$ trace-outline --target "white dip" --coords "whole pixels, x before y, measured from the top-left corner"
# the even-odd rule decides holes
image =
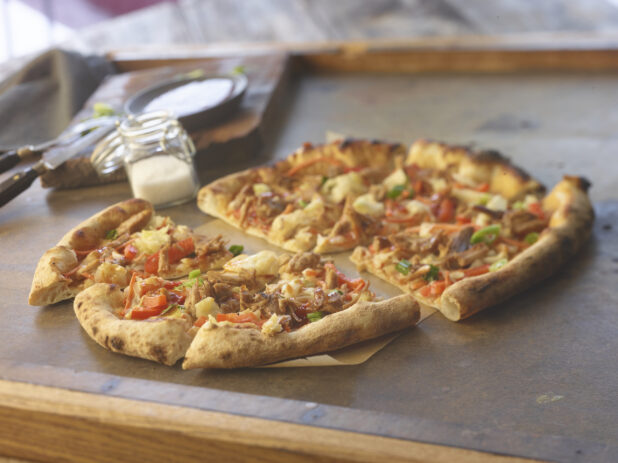
[[[197,187],[193,174],[193,166],[171,155],[160,155],[146,158],[131,164],[129,173],[134,196],[150,201],[155,206],[166,205],[194,197]]]
[[[214,106],[227,98],[232,90],[233,84],[232,80],[223,78],[214,78],[201,81],[192,82],[172,89],[158,96],[152,100],[144,107],[143,112],[148,112],[162,110],[171,111],[179,117],[197,112],[203,109]]]

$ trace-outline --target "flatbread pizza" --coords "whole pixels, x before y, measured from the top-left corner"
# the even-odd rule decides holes
[[[418,195],[412,200],[393,200],[392,209],[410,209],[407,201],[421,201],[428,208],[404,230],[383,236],[376,236],[368,247],[357,247],[350,257],[360,270],[367,270],[413,295],[421,304],[438,309],[450,320],[457,321],[503,301],[553,274],[580,248],[589,235],[594,215],[587,193],[590,183],[583,178],[566,176],[546,197],[540,184],[493,152],[472,153],[469,149],[422,141],[413,145],[406,164],[406,184],[433,184],[432,197]]]
[[[154,216],[152,205],[145,200],[131,199],[111,206],[80,224],[65,235],[57,245],[45,252],[36,268],[29,297],[29,305],[47,305],[71,298],[94,283],[111,283],[123,288],[129,284],[132,272],[138,272],[170,278],[182,277],[197,268],[203,270],[220,268],[223,263],[233,257],[221,236],[210,238],[195,233],[188,227],[176,224],[168,217]]]
[[[204,211],[288,249],[330,253],[353,249],[351,260],[362,270],[367,270],[411,294],[422,304],[436,308],[451,320],[459,320],[506,299],[550,275],[579,248],[589,235],[594,214],[587,193],[589,182],[583,178],[567,177],[546,197],[544,186],[495,150],[473,152],[470,148],[423,140],[415,141],[406,157],[401,156],[401,145],[344,139],[321,146],[306,145],[288,158],[270,167],[262,167],[230,175],[204,187],[198,195],[198,205]]]
[[[294,252],[315,250],[319,252],[346,251],[355,247],[361,240],[356,229],[351,227],[349,217],[342,215],[346,198],[367,193],[371,185],[382,180],[405,156],[405,148],[401,145],[376,141],[356,140],[343,140],[324,145],[315,146],[307,143],[288,158],[272,166],[260,167],[226,176],[202,188],[199,192],[197,202],[201,210],[225,221],[249,234],[263,238],[272,243]],[[342,237],[333,240],[334,235]]]
[[[415,325],[420,316],[419,307],[412,297],[405,295],[378,302],[364,279],[349,279],[330,262],[313,253],[286,254],[279,256],[270,251],[262,251],[254,255],[240,255],[227,262],[221,270],[202,273],[198,270],[191,273],[189,278],[181,281],[170,281],[154,276],[143,278],[134,273],[131,283],[124,291],[114,284],[97,283],[80,293],[74,301],[74,310],[81,325],[96,342],[112,351],[171,365],[184,356],[183,368],[231,368],[262,365],[286,359],[307,356],[337,349]]]

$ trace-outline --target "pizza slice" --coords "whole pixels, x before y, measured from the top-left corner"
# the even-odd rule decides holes
[[[79,322],[95,341],[109,350],[170,365],[185,355],[184,368],[231,368],[260,365],[337,349],[413,325],[419,320],[419,307],[408,294],[378,303],[365,280],[347,278],[330,262],[321,260],[317,254],[305,253],[278,256],[269,250],[249,256],[242,254],[227,262],[221,270],[202,273],[195,269],[185,281],[171,282],[155,276],[143,278],[134,273],[131,284],[123,291],[117,285],[98,283],[76,296],[74,307]]]
[[[405,154],[404,149],[401,145],[361,140],[345,140],[317,146],[306,144],[289,157],[272,166],[256,168],[226,176],[202,188],[198,195],[198,205],[202,211],[219,218],[250,234],[261,237],[272,243],[294,252],[313,250],[325,236],[331,236],[342,215],[346,198],[367,193],[371,184],[386,176],[396,164],[402,162]],[[343,249],[352,249],[354,243]]]
[[[189,227],[174,224],[169,217],[154,216],[151,204],[141,199],[131,199],[112,206],[88,219],[66,234],[59,243],[43,255],[36,268],[29,298],[30,305],[47,305],[71,298],[87,287],[99,282],[112,283],[123,288],[129,284],[132,272],[155,275],[167,278],[177,278],[186,275],[194,268],[204,270],[220,268],[223,263],[233,257],[221,236],[210,238],[195,233]]]
[[[587,193],[589,182],[579,177],[566,177],[544,198],[542,186],[495,152],[472,153],[464,148],[429,142],[421,141],[412,146],[406,167],[406,178],[418,184],[433,184],[431,197],[422,201],[428,208],[420,212],[407,228],[375,237],[370,246],[356,248],[351,257],[359,269],[369,271],[411,294],[422,304],[436,308],[451,320],[459,320],[506,299],[554,273],[579,248],[589,235],[594,215]]]

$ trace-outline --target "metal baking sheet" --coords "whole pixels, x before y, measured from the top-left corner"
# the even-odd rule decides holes
[[[342,367],[185,371],[107,352],[91,341],[78,325],[69,302],[43,308],[28,307],[26,300],[34,267],[41,254],[58,241],[67,230],[95,212],[130,195],[129,187],[122,184],[68,191],[44,191],[37,185],[0,210],[0,291],[3,301],[0,311],[0,377],[114,395],[173,403],[229,412],[471,448],[513,455],[565,461],[611,461],[618,458],[618,321],[616,279],[618,272],[618,194],[616,189],[618,140],[618,74],[520,73],[514,74],[432,75],[309,74],[295,78],[277,134],[256,163],[284,157],[305,141],[320,142],[328,130],[364,137],[410,142],[420,136],[499,149],[550,187],[565,173],[584,175],[594,183],[591,192],[597,216],[591,240],[559,274],[515,298],[463,322],[454,324],[436,314],[402,335],[362,365]],[[178,221],[196,227],[210,221],[192,203],[163,211]],[[224,170],[201,172],[203,183],[222,174]]]

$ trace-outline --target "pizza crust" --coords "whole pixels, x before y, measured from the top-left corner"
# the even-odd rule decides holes
[[[405,164],[416,164],[422,168],[445,169],[449,166],[457,166],[457,173],[478,183],[488,183],[490,191],[501,195],[510,200],[522,197],[529,193],[541,192],[545,191],[545,187],[532,178],[522,169],[513,165],[510,160],[502,155],[497,151],[491,150],[475,152],[464,146],[454,146],[428,140],[420,139],[413,143],[410,149]]]
[[[418,305],[410,295],[401,295],[382,302],[359,302],[345,310],[328,316],[318,321],[304,326],[296,331],[279,333],[272,336],[266,335],[255,329],[239,328],[231,326],[212,326],[204,325],[198,332],[187,352],[183,364],[183,369],[202,368],[233,368],[263,365],[291,358],[308,356],[341,348],[415,325],[420,317],[420,310]]]
[[[488,307],[505,300],[521,292],[558,271],[570,257],[574,255],[588,238],[592,227],[594,212],[586,192],[590,184],[584,178],[567,176],[557,185],[543,201],[544,208],[554,211],[550,219],[549,228],[542,233],[538,241],[518,255],[497,271],[462,280],[448,287],[444,292],[437,308],[450,320],[457,321],[468,317]]]
[[[142,199],[131,199],[109,207],[83,222],[68,232],[57,245],[46,252],[39,261],[36,267],[28,300],[28,304],[39,306],[52,304],[73,297],[83,289],[87,283],[77,284],[71,284],[71,280],[62,276],[77,265],[78,261],[75,251],[85,251],[95,248],[104,238],[108,230],[117,229],[121,232],[131,232],[144,227],[151,219],[153,212],[152,204]]]
[[[192,339],[188,332],[192,325],[190,320],[183,318],[163,318],[143,321],[119,319],[114,313],[120,310],[123,306],[124,299],[122,291],[118,286],[104,283],[97,283],[77,295],[74,302],[74,311],[82,327],[94,341],[110,351],[127,355],[155,361],[167,365],[174,365],[185,353]]]

